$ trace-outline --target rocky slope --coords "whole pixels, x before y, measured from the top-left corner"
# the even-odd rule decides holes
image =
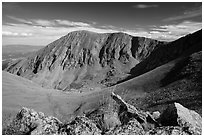
[[[40,50],[35,54],[30,56],[18,63],[13,63],[5,70],[14,74],[31,79],[45,87],[50,87],[58,89],[65,90],[72,88],[77,89],[84,87],[97,87],[97,85],[101,88],[101,83],[107,85],[114,83],[122,79],[129,73],[130,69],[143,60],[148,57],[155,48],[165,43],[154,40],[146,38],[140,37],[133,37],[127,34],[123,33],[103,34],[99,34],[91,32],[85,31],[75,31],[77,32],[72,32],[65,36],[55,41],[44,48]]]
[[[202,120],[199,114],[182,106],[181,104],[177,103],[173,103],[167,107],[165,111],[161,115],[159,112],[155,112],[152,114],[137,109],[133,106],[127,103],[119,96],[113,93],[111,96],[115,104],[116,105],[111,105],[115,107],[109,115],[103,115],[99,121],[90,117],[89,118],[90,114],[86,114],[83,116],[78,116],[73,120],[67,123],[62,123],[56,118],[51,116],[47,116],[40,112],[37,112],[31,109],[23,108],[19,112],[16,116],[8,125],[4,130],[3,128],[3,134],[12,134],[20,135],[24,134],[39,135],[50,135],[54,134],[61,135],[98,135],[102,134],[111,135],[201,135],[202,131]]]

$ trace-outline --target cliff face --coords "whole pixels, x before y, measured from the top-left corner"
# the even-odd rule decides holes
[[[77,89],[88,86],[89,87],[101,87],[101,83],[107,85],[113,84],[122,79],[127,75],[134,66],[148,57],[154,49],[163,43],[158,41],[146,38],[140,37],[133,37],[127,34],[121,33],[103,34],[99,34],[91,32],[85,31],[76,31],[70,33],[51,43],[44,48],[40,50],[34,54],[17,63],[11,64],[6,70],[11,73],[30,79],[36,82],[45,87],[49,87],[63,90],[67,90],[71,88]]]

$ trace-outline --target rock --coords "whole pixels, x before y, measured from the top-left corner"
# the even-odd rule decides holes
[[[38,135],[51,135],[55,134],[62,135],[94,135],[101,134],[101,130],[100,130],[96,127],[95,123],[86,117],[80,116],[82,117],[77,117],[72,121],[69,123],[61,123],[57,118],[50,116],[46,116],[41,112],[37,112],[31,109],[30,109],[23,107],[16,116],[6,129],[3,130],[3,134],[7,134],[14,135],[14,134],[19,135],[23,134]]]
[[[160,113],[159,111],[156,111],[152,113],[152,116],[155,120],[159,118],[161,114]]]
[[[4,134],[26,134],[39,135],[43,135],[56,134],[58,130],[61,123],[58,119],[50,116],[46,116],[42,113],[39,113],[31,109],[30,109],[23,107],[16,116],[7,128],[7,129],[4,130]]]
[[[163,127],[158,127],[147,132],[146,131],[146,135],[189,135],[187,132],[183,131],[183,128],[178,126],[167,126]]]
[[[95,123],[94,123],[89,119],[87,117],[81,116],[82,117],[77,117],[71,122],[67,124],[66,124],[60,129],[59,134],[74,135],[99,135],[101,134],[101,130],[98,129]]]
[[[121,123],[118,117],[118,114],[116,113],[113,113],[109,114],[104,114],[104,118],[103,118],[105,126],[106,131],[107,130],[110,130],[116,127],[121,125]]]
[[[120,132],[122,134],[131,134],[132,131],[132,135],[133,134],[144,134],[144,132],[148,131],[156,127],[160,126],[159,124],[149,112],[144,112],[141,110],[137,110],[134,106],[127,103],[118,95],[117,95],[112,92],[111,96],[116,103],[119,104],[118,111],[118,116],[120,121],[122,125],[117,128],[117,130],[113,131],[114,133],[112,134],[116,134]],[[133,123],[137,124],[134,126],[131,124]],[[134,133],[133,131],[134,129],[135,131]],[[129,129],[130,131],[127,130]]]
[[[106,133],[106,135],[144,135],[145,133],[145,132],[141,124],[135,119],[131,119],[127,124],[117,127],[114,129]]]
[[[142,123],[146,121],[146,116],[145,114],[140,112],[133,106],[125,102],[120,96],[115,94],[112,91],[111,97],[120,105],[119,107],[118,114],[119,118],[122,123],[123,124],[128,123],[129,119],[132,117],[136,118],[136,119]]]
[[[119,105],[118,112],[118,116],[122,124],[124,124],[128,123],[131,118],[135,118],[139,123],[143,124],[146,128],[150,126],[148,125],[153,125],[157,126],[159,125],[155,119],[153,118],[149,112],[144,112],[140,110],[140,111],[138,110],[133,106],[125,102],[120,96],[115,94],[112,92],[111,96]]]
[[[197,135],[201,135],[202,131],[202,119],[200,115],[194,111],[186,108],[180,104],[179,103],[175,103],[170,105],[169,105],[167,109],[162,113],[159,119],[160,123],[161,121],[162,126],[178,126],[182,127],[184,131],[190,134]]]

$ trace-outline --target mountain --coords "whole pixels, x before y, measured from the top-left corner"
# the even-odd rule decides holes
[[[7,69],[8,72],[30,79],[38,83],[44,87],[49,87],[62,90],[77,89],[83,89],[88,90],[96,88],[94,87],[100,88],[105,86],[103,85],[109,85],[113,84],[127,76],[131,68],[149,56],[154,49],[160,45],[165,43],[142,37],[134,37],[124,33],[115,33],[99,34],[87,31],[75,31],[51,43],[44,48],[39,50],[34,54],[24,59],[18,63],[14,63],[10,65]]]
[[[201,45],[202,33],[201,30],[195,33],[190,34],[175,41],[167,43],[142,37],[134,37],[124,33],[115,33],[99,34],[87,31],[78,31],[72,32],[51,43],[41,50],[17,63],[14,63],[7,67],[6,71],[32,80],[44,87],[53,88],[63,90],[78,89],[76,90],[86,91],[103,88],[109,86],[119,83],[140,75],[181,56],[188,55],[194,52],[201,50]]]

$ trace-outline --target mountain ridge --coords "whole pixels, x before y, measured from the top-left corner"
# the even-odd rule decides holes
[[[172,42],[162,42],[142,37],[136,37],[123,33],[109,33],[99,34],[94,32],[84,31],[75,31],[68,34],[49,44],[44,48],[40,50],[18,63],[10,65],[7,69],[8,72],[12,73],[31,79],[44,87],[54,88],[62,90],[77,89],[83,89],[84,86],[86,91],[92,88],[97,87],[101,88],[119,83],[130,77],[134,77],[140,75],[172,60],[183,54],[189,48],[188,44],[186,45],[189,41],[193,44],[200,40],[200,31],[186,36]],[[199,36],[193,43],[188,38]],[[189,50],[191,54],[193,51]],[[200,43],[198,45],[199,48]]]
[[[111,75],[113,69],[118,73],[123,75],[123,69],[129,66],[128,69],[134,66],[135,64],[148,56],[149,54],[160,41],[153,40],[146,38],[133,37],[127,34],[121,33],[113,33],[101,34],[93,33],[85,31],[76,31],[68,34],[53,42],[44,48],[38,51],[34,55],[30,56],[18,63],[7,68],[8,72],[32,79],[35,74],[39,73],[43,69],[47,69],[48,73],[56,70],[55,66],[61,66],[57,68],[61,70],[61,72],[56,75],[63,75],[62,71],[67,71],[73,74],[73,71],[68,69],[76,68],[75,73],[79,73],[83,75],[84,71],[87,75],[81,77],[92,78],[101,70],[106,70],[99,76],[101,80],[104,80],[103,75]],[[62,84],[67,83],[72,84],[72,82],[77,80],[80,75],[69,77],[70,82],[58,79],[50,82],[49,86],[60,89],[66,89],[66,87]],[[135,42],[137,39],[138,47],[142,45],[139,52],[144,52],[145,48],[150,45],[145,43],[153,43],[150,46],[150,50],[142,56],[137,55],[132,52],[136,52],[135,48],[131,48],[131,41]],[[94,75],[90,75],[89,69],[93,68]],[[122,68],[116,71],[116,65]],[[41,84],[46,83],[43,79]],[[53,85],[53,82],[58,83]],[[33,76],[28,76],[27,74],[31,75]],[[29,67],[30,64],[31,70]],[[62,83],[61,85],[58,84]]]

